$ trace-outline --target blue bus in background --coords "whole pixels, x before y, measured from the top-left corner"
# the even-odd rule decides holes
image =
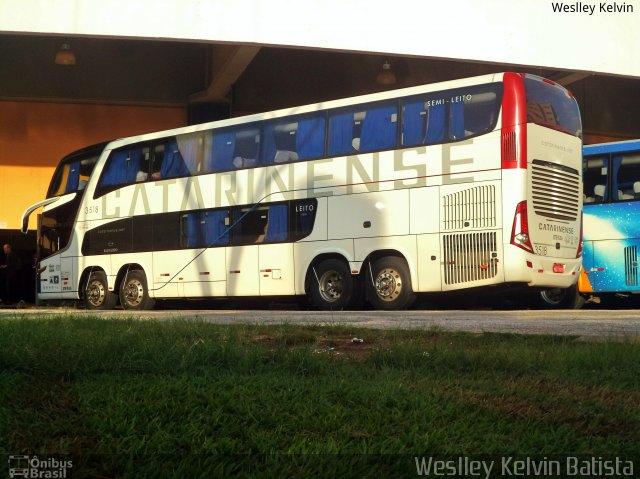
[[[622,297],[640,292],[640,285],[638,271],[638,252],[640,248],[640,140],[589,145],[583,147],[583,184],[584,188],[583,227],[583,267],[578,283],[578,291],[583,297],[594,296],[604,296],[608,293],[615,293]]]

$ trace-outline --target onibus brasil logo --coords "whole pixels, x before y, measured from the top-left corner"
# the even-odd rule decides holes
[[[8,459],[9,471],[9,478],[16,478],[45,479],[63,479],[71,477],[69,469],[72,468],[72,460],[63,460],[52,458],[41,459],[36,456],[20,455],[10,455]]]

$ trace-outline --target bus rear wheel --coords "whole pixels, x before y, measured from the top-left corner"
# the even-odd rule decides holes
[[[386,310],[396,310],[405,309],[411,306],[416,298],[415,293],[413,292],[409,270],[405,261],[401,258],[393,256],[388,256],[375,261],[371,266],[370,277],[367,282],[368,298],[369,302],[377,309]]]
[[[119,292],[120,302],[124,309],[129,310],[143,310],[152,309],[155,302],[149,295],[147,284],[146,276],[143,271],[137,270],[133,270],[126,273],[121,285]]]
[[[348,267],[343,261],[336,259],[328,259],[321,262],[313,268],[310,281],[310,291],[312,302],[319,310],[342,310],[350,307],[355,297],[357,284]]]
[[[116,294],[108,290],[108,283],[106,274],[101,271],[97,271],[91,273],[88,279],[84,294],[84,303],[86,308],[90,310],[106,310],[113,309],[115,306],[117,298]]]
[[[544,309],[580,309],[585,304],[585,300],[578,290],[577,284],[575,284],[568,288],[553,288],[542,290],[538,293],[537,300],[538,306]]]

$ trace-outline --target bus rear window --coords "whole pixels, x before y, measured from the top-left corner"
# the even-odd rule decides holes
[[[526,75],[524,79],[527,105],[527,121],[546,127],[555,129],[581,138],[582,134],[581,120],[578,106],[575,100],[566,89],[537,77]]]

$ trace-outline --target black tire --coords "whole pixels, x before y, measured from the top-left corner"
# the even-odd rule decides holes
[[[149,295],[147,284],[146,276],[142,270],[130,270],[125,275],[119,289],[119,296],[122,307],[127,310],[144,310],[153,309],[155,302]]]
[[[416,296],[413,291],[410,276],[409,269],[404,259],[393,256],[389,256],[376,260],[371,266],[371,270],[366,272],[367,298],[375,309],[386,310],[399,310],[408,308],[414,303]]]
[[[321,262],[310,271],[309,287],[311,299],[314,306],[321,310],[340,310],[347,309],[358,295],[356,294],[358,285],[357,280],[351,273],[346,263],[337,259],[328,259]]]
[[[537,294],[537,306],[538,306],[544,309],[580,309],[585,303],[585,298],[579,293],[577,285],[574,285],[568,288],[553,288],[542,290]]]
[[[95,271],[90,274],[85,287],[83,300],[86,308],[90,310],[109,310],[115,307],[117,300],[117,295],[108,289],[108,282],[106,274],[101,271]]]

